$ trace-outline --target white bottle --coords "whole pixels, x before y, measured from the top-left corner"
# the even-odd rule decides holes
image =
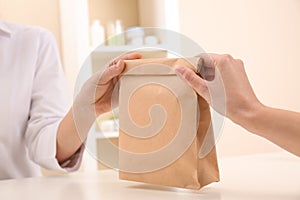
[[[121,45],[125,45],[125,37],[123,28],[122,23],[122,21],[120,20],[116,20],[115,23],[115,27],[116,41],[116,45],[120,46]]]
[[[142,27],[131,27],[127,29],[126,34],[127,42],[129,45],[140,46],[144,44],[144,34],[145,36],[144,28]]]
[[[95,48],[99,46],[100,45],[104,45],[105,39],[105,33],[104,28],[101,24],[99,20],[95,20],[92,25],[91,28],[91,42],[92,48]]]

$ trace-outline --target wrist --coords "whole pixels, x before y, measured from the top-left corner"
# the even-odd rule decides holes
[[[259,126],[258,128],[259,121],[261,121],[264,114],[267,108],[266,106],[259,102],[251,104],[250,104],[248,108],[239,112],[235,119],[232,119],[232,122],[233,121],[244,128],[253,133],[257,133]]]
[[[72,111],[73,118],[75,123],[76,123],[77,128],[82,129],[89,129],[92,125],[94,122],[96,118],[96,116],[94,108],[92,105],[84,104],[80,102],[74,101],[71,111]]]

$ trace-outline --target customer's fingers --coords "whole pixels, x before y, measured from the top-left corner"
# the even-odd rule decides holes
[[[208,101],[208,91],[207,86],[205,80],[200,77],[192,70],[188,68],[184,67],[177,67],[175,70],[177,73],[178,74],[185,79],[190,86],[193,87],[196,92],[201,96]]]
[[[225,66],[226,67],[231,66],[233,61],[240,61],[235,59],[230,55],[228,54],[218,54],[211,53],[207,54],[201,54],[197,56],[203,59],[203,65],[200,71],[200,75],[206,80],[210,81],[214,79],[215,78],[216,68],[218,68],[218,71],[223,70]]]
[[[202,78],[208,81],[210,81],[214,80],[215,76],[216,58],[219,56],[216,54],[208,54],[204,53],[196,56],[199,57],[202,59],[202,66],[200,70],[199,75],[201,75]]]
[[[203,64],[204,66],[213,68],[216,67],[222,67],[226,65],[226,64],[231,62],[232,61],[242,61],[238,59],[234,59],[230,54],[218,54],[211,53],[207,54],[201,54],[197,56],[203,59]]]
[[[209,81],[213,81],[215,77],[215,67],[208,67],[203,65],[200,70],[199,75],[205,80]]]
[[[215,59],[217,56],[217,54],[213,54],[203,53],[196,56],[202,58],[203,62],[203,66],[207,67],[208,68],[214,68],[215,66]]]

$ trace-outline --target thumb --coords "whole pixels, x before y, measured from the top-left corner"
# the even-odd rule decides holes
[[[186,81],[198,94],[208,101],[208,91],[206,83],[206,81],[199,76],[192,70],[186,67],[183,67],[179,66],[181,67],[176,67],[175,72]]]
[[[105,85],[106,84],[114,78],[120,75],[123,71],[125,67],[125,64],[123,60],[119,60],[116,64],[108,68],[101,72],[99,72],[94,75],[97,79],[96,82],[101,85]]]

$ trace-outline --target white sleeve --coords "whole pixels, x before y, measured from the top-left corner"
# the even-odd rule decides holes
[[[30,114],[25,135],[26,146],[27,145],[30,158],[36,163],[43,167],[51,170],[70,171],[74,171],[78,169],[80,165],[84,148],[82,144],[80,148],[71,158],[61,165],[60,166],[56,158],[56,141],[58,129],[60,122],[67,112],[69,107],[67,97],[67,89],[63,71],[61,66],[60,59],[55,39],[52,34],[45,30],[41,30],[39,36],[37,55],[36,69],[33,84],[31,100]]]

